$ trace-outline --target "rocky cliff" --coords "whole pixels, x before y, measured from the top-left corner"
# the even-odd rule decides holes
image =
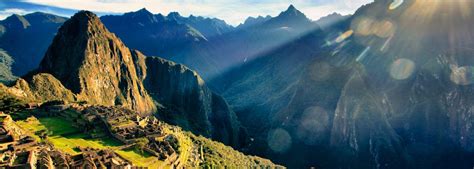
[[[121,40],[107,30],[96,15],[90,12],[82,11],[76,14],[61,27],[45,55],[37,72],[49,73],[58,79],[67,88],[77,95],[77,99],[85,101],[91,104],[108,105],[106,106],[119,105],[144,113],[151,113],[156,110],[155,105],[143,86],[142,80],[137,74],[137,67],[132,56],[132,51],[123,44]]]
[[[401,140],[390,124],[387,116],[390,114],[390,106],[386,98],[380,93],[372,90],[366,80],[364,70],[356,69],[342,90],[340,98],[335,111],[330,138],[330,145],[337,151],[336,161],[342,162],[338,166],[344,168],[372,168],[375,166],[383,166],[383,168],[406,168],[405,152],[401,145]]]
[[[152,97],[173,113],[162,112],[158,111],[158,115],[167,121],[198,133],[232,145],[237,145],[238,141],[238,134],[240,129],[240,125],[234,112],[228,106],[226,101],[220,96],[211,91],[206,85],[202,78],[195,72],[182,65],[156,57],[146,57],[147,75],[144,81],[145,87]]]

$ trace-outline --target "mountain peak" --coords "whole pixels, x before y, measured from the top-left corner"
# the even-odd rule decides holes
[[[152,16],[153,14],[145,8],[142,8],[136,11],[130,12],[125,13],[125,15],[138,16]]]
[[[292,5],[290,5],[287,9],[287,10],[282,12],[276,17],[270,19],[266,24],[278,27],[296,27],[303,28],[307,26],[311,25],[311,20],[306,17],[306,15],[297,9]]]
[[[26,20],[23,16],[16,14],[14,14],[8,17],[3,21],[2,21],[6,27],[19,28],[25,29],[30,26],[30,24],[27,19]]]
[[[125,13],[126,14],[122,15],[130,19],[130,23],[139,23],[140,25],[147,24],[156,23],[158,20],[152,13],[145,8],[143,8],[137,11]]]
[[[71,19],[76,18],[74,19],[85,20],[97,20],[99,19],[97,15],[89,11],[83,10],[82,10],[78,12],[71,17]]]
[[[149,11],[144,7],[145,8],[142,8],[136,12],[151,12]]]
[[[89,11],[87,11],[83,10],[78,12],[71,17],[68,21],[63,24],[58,33],[67,36],[69,35],[75,37],[80,37],[84,35],[84,37],[88,37],[92,34],[96,34],[100,33],[107,32],[106,28],[105,27],[102,23],[97,15]]]
[[[154,14],[152,13],[148,10],[146,8],[142,8],[139,10],[134,12],[130,12],[135,14],[138,15],[152,16]]]
[[[149,113],[155,110],[153,102],[145,90],[137,72],[143,67],[134,62],[137,56],[136,52],[132,51],[124,45],[122,41],[109,31],[94,13],[87,11],[80,11],[63,24],[59,30],[44,57],[39,67],[38,72],[50,73],[64,84],[63,85],[77,95],[79,100],[85,100],[93,104],[104,105],[108,106],[119,105],[144,113]]]
[[[297,9],[292,5],[290,5],[287,9],[287,10],[283,12],[278,16],[302,16],[306,17],[302,12]]]
[[[177,12],[170,12],[167,16],[168,19],[177,20],[181,19],[183,17]]]
[[[296,11],[298,10],[294,7],[295,6],[291,4],[288,8],[287,11]]]

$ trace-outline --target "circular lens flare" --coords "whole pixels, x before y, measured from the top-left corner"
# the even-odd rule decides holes
[[[284,152],[288,150],[291,146],[292,141],[291,137],[287,131],[283,129],[279,128],[272,130],[268,133],[267,139],[267,143],[270,149],[275,152]]]
[[[315,144],[323,141],[325,136],[325,132],[327,131],[329,124],[329,116],[327,112],[322,108],[318,106],[314,106],[305,109],[300,120],[300,122],[296,134],[299,140],[300,140],[309,145],[313,145]]]
[[[391,77],[397,80],[403,80],[409,78],[413,73],[415,69],[415,63],[412,61],[408,59],[402,58],[395,61],[394,61],[390,67],[390,73]]]

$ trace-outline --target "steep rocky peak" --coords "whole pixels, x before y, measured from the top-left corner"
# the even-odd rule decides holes
[[[305,14],[304,14],[293,6],[294,5],[290,5],[287,10],[282,12],[276,17],[272,18],[267,22],[266,23],[273,26],[282,27],[304,28],[310,25],[311,24],[311,20],[307,18]]]
[[[287,9],[287,10],[281,13],[280,13],[279,17],[302,17],[306,18],[305,14],[304,14],[293,6],[294,5],[290,5]]]
[[[39,72],[50,73],[64,84],[64,86],[79,96],[77,98],[95,104],[108,106],[119,105],[144,113],[149,113],[155,110],[153,102],[145,90],[137,72],[140,66],[133,62],[134,58],[132,51],[125,46],[121,40],[107,30],[98,17],[94,13],[87,11],[80,11],[64,23],[55,37],[39,67]]]
[[[89,32],[94,30],[92,29],[105,29],[104,25],[103,25],[98,17],[98,16],[91,12],[87,11],[81,11],[77,13],[76,13],[61,29],[66,30],[68,30],[76,28],[83,28],[89,31]],[[77,33],[82,33],[80,32],[74,32]],[[61,30],[60,33],[62,33]]]

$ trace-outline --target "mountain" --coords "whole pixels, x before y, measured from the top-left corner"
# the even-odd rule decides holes
[[[212,92],[198,74],[182,65],[156,57],[147,57],[137,50],[131,50],[118,38],[107,30],[98,17],[91,12],[81,11],[76,14],[61,27],[45,55],[38,69],[30,73],[22,79],[18,80],[12,90],[18,95],[40,102],[63,100],[71,102],[85,102],[92,105],[117,106],[131,109],[143,114],[154,114],[167,122],[181,126],[185,129],[201,135],[221,141],[229,145],[237,146],[246,139],[245,133],[235,115],[222,97]]]
[[[182,24],[186,24],[196,29],[203,34],[206,38],[211,38],[215,36],[219,36],[232,31],[234,30],[234,26],[228,25],[225,21],[215,18],[206,18],[201,16],[197,16],[191,15],[189,17],[185,17],[181,16],[178,12],[172,12],[168,14],[166,18],[170,20],[174,20]]]
[[[10,144],[10,149],[3,149],[2,153],[11,157],[2,162],[1,166],[16,167],[26,164],[30,166],[41,166],[49,168],[74,166],[81,168],[87,159],[89,166],[105,166],[113,168],[113,166],[140,168],[152,168],[167,167],[204,168],[224,166],[231,166],[237,168],[285,168],[260,157],[246,155],[228,146],[204,137],[195,135],[177,126],[170,125],[150,115],[138,116],[139,113],[122,107],[112,106],[87,105],[57,101],[43,102],[52,99],[66,99],[70,96],[74,97],[71,91],[62,86],[60,81],[49,74],[42,73],[34,75],[29,83],[22,79],[18,80],[16,86],[10,87],[0,84],[0,106],[2,121],[1,127],[6,131],[2,136],[8,136],[22,140],[20,144],[11,139],[4,139],[5,144]],[[67,128],[68,135],[57,131]],[[31,160],[22,160],[26,153]],[[43,104],[36,107],[33,103],[38,101]],[[142,144],[142,149],[138,148],[135,144]],[[137,132],[123,132],[123,129],[130,131]],[[48,132],[46,137],[41,133]],[[12,161],[20,161],[13,165]],[[39,153],[35,153],[38,149]]]
[[[303,167],[300,165],[308,166],[307,162],[311,162],[311,164],[319,164],[327,159],[313,157],[325,157],[329,158],[328,154],[322,153],[315,154],[307,156],[311,149],[299,149],[293,147],[282,152],[279,150],[275,152],[268,146],[269,142],[270,132],[281,127],[282,123],[286,125],[293,117],[280,112],[287,108],[290,110],[301,113],[306,109],[301,104],[307,105],[308,99],[320,100],[329,102],[332,96],[326,96],[316,97],[309,93],[320,94],[333,92],[337,93],[341,91],[334,86],[335,90],[327,87],[332,86],[330,83],[318,86],[313,83],[309,83],[310,80],[318,81],[332,75],[327,74],[329,68],[329,64],[313,64],[318,56],[330,55],[330,50],[318,48],[325,45],[326,34],[320,29],[318,29],[295,41],[284,44],[280,47],[259,56],[255,60],[249,61],[227,72],[220,77],[210,82],[222,91],[221,93],[231,106],[236,113],[243,126],[247,128],[250,137],[255,139],[248,146],[250,152],[265,156],[281,162],[286,161],[285,165],[292,167]],[[294,137],[292,145],[298,145],[299,141],[291,130],[287,131]],[[303,78],[306,74],[319,72],[320,70],[322,74],[309,77],[307,79]],[[300,94],[304,94],[308,93],[308,97],[298,97],[294,95]],[[348,70],[339,70],[341,75],[348,73]],[[293,102],[298,104],[297,107],[289,107]],[[308,81],[307,85],[301,85],[304,80]],[[291,157],[293,160],[290,161],[284,160]],[[342,78],[334,81],[338,82],[343,80]],[[336,73],[333,77],[338,77]],[[300,124],[298,120],[295,124]]]
[[[344,16],[338,13],[332,13],[332,14],[322,17],[318,20],[316,22],[320,27],[324,29],[327,28],[331,28],[332,25],[340,22],[344,20],[349,18],[351,16],[347,15]]]
[[[182,65],[157,57],[149,57],[141,56],[137,62],[146,64],[146,70],[140,72],[147,72],[143,82],[145,87],[153,99],[159,102],[162,107],[157,114],[159,118],[165,121],[182,127],[195,133],[218,140],[229,145],[238,146],[246,139],[246,136],[234,112],[229,107],[224,99],[210,90],[206,85],[204,81],[197,73]]]
[[[262,19],[259,24],[245,28],[234,29],[220,20],[193,16],[185,17],[176,12],[172,12],[166,16],[159,14],[154,15],[145,9],[134,12],[127,13],[121,16],[105,16],[101,17],[107,28],[116,34],[129,46],[137,49],[141,51],[146,55],[154,55],[162,57],[187,66],[201,74],[206,81],[215,76],[244,61],[251,60],[257,55],[265,52],[294,39],[317,26],[302,13],[293,6],[290,6],[287,10],[283,12],[278,16],[274,18],[268,17]]]
[[[156,108],[141,81],[144,78],[137,75],[137,67],[142,66],[134,62],[134,57],[138,57],[137,52],[129,49],[113,34],[108,31],[95,14],[82,11],[64,23],[59,30],[43,59],[37,71],[37,72],[48,73],[52,75],[56,78],[67,88],[76,94],[78,99],[94,104],[105,105],[109,106],[114,105],[120,105],[137,111],[143,113],[149,113],[154,112]]]
[[[255,18],[256,17],[249,17],[243,22],[245,23],[243,23],[238,26],[237,25],[237,29],[241,29],[246,28],[263,23],[271,19],[272,17],[269,15],[268,15],[264,17],[263,16],[259,16]]]
[[[311,30],[317,29],[318,26],[311,21],[303,14],[292,5],[285,11],[281,12],[278,16],[271,18],[263,18],[259,19],[259,23],[251,26],[240,26],[240,28],[235,31],[209,40],[211,49],[210,56],[215,62],[219,63],[218,67],[219,73],[224,73],[229,70],[248,61],[256,59],[257,57],[273,50],[284,44],[291,42],[307,33]],[[206,71],[205,75],[211,79],[217,75],[216,73],[207,73]],[[201,72],[198,68],[197,72]]]
[[[122,39],[126,45],[139,50],[146,55],[159,55],[166,58],[178,57],[175,54],[187,46],[207,41],[205,37],[198,31],[194,28],[188,25],[179,23],[175,20],[171,20],[154,15],[145,9],[138,10],[140,11],[125,13],[124,15],[118,16],[110,15],[102,16],[101,19],[108,29]]]
[[[307,29],[311,29],[311,27],[305,27],[311,25],[313,25],[312,24],[311,20],[306,17],[306,15],[297,9],[292,5],[290,5],[287,9],[287,10],[282,12],[276,17],[269,20],[266,24],[270,27],[289,27],[295,29],[297,29],[301,31]]]
[[[114,33],[123,40],[126,45],[141,51],[146,55],[151,56],[159,56],[188,66],[194,70],[198,70],[199,74],[205,74],[208,72],[216,72],[217,63],[209,55],[210,50],[207,46],[208,40],[202,33],[195,28],[182,22],[190,20],[183,17],[170,15],[166,17],[160,14],[154,15],[145,9],[118,16],[108,15],[110,16],[102,16],[101,19],[109,30]]]
[[[313,31],[304,36],[258,56],[255,60],[240,65],[213,81],[213,86],[222,87],[221,91],[255,141],[249,145],[250,152],[267,157],[293,168],[470,168],[473,164],[470,160],[473,156],[472,146],[469,142],[472,138],[472,130],[468,129],[472,124],[472,93],[473,87],[471,49],[467,46],[472,45],[472,15],[462,12],[464,7],[474,7],[474,3],[467,1],[446,1],[434,3],[430,1],[405,1],[399,4],[388,0],[379,0],[360,8],[354,15],[334,23],[328,27]],[[429,8],[431,12],[421,12],[420,8]]]
[[[20,76],[24,75],[30,71],[36,69],[40,62],[44,53],[47,49],[49,44],[52,40],[59,27],[65,22],[66,18],[54,15],[38,12],[33,13],[22,16],[20,15],[13,15],[0,22],[0,47],[4,50],[13,58],[14,62],[12,66],[12,71],[14,75]]]

